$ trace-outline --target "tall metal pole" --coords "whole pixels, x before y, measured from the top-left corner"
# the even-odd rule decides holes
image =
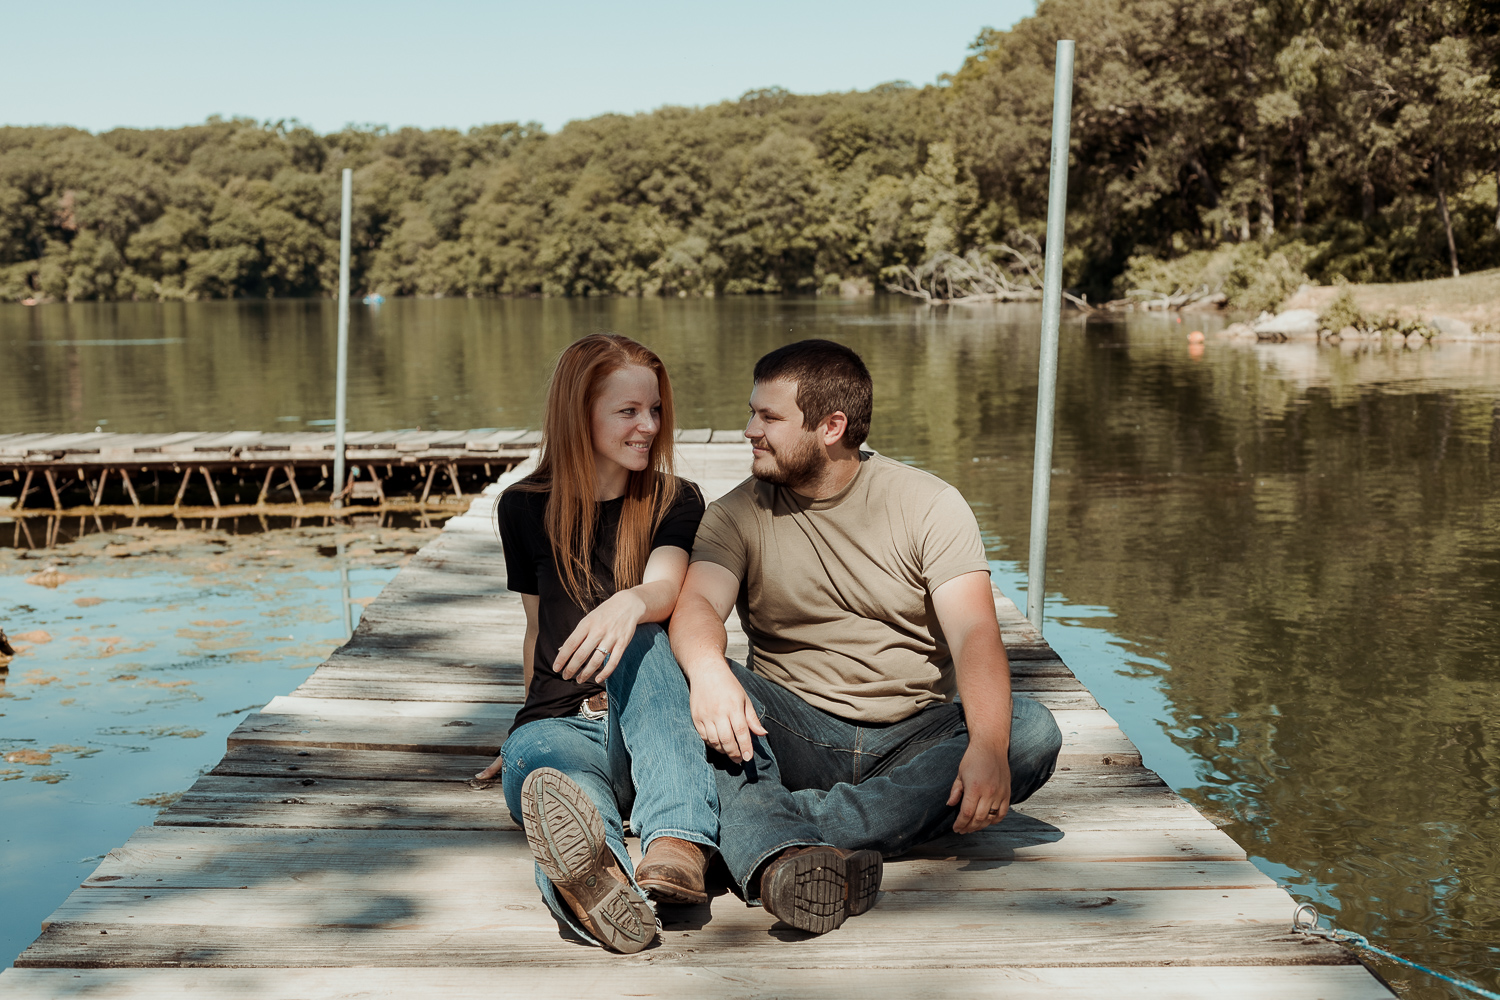
[[[1057,43],[1043,301],[1027,596],[1027,617],[1040,632],[1043,626],[1043,610],[1058,357],[1063,248],[1065,229],[1074,49],[1073,40],[1061,40]]]
[[[345,485],[345,450],[348,344],[352,185],[352,170],[347,168],[342,171],[342,185],[338,317],[335,431],[336,435],[333,484],[335,507],[342,507],[341,495]]]

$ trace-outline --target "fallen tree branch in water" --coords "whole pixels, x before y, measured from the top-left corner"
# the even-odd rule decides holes
[[[1104,304],[1102,308],[1114,311],[1165,311],[1181,309],[1190,305],[1222,305],[1227,301],[1224,292],[1213,290],[1206,284],[1185,291],[1177,288],[1171,295],[1148,289],[1132,289],[1125,298],[1112,300]]]
[[[1043,250],[1032,236],[1015,232],[1011,238],[1024,244],[1024,250],[1008,244],[992,244],[960,255],[940,251],[917,266],[897,265],[883,270],[886,290],[921,300],[928,305],[957,305],[1005,302],[1039,301],[1042,297],[1043,281],[1039,271]],[[1063,292],[1063,298],[1084,311],[1095,310],[1086,299]],[[995,259],[996,255],[1011,258],[1003,263]]]

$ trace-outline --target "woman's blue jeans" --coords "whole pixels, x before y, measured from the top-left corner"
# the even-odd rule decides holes
[[[521,787],[529,772],[546,766],[563,772],[585,790],[603,818],[607,843],[634,884],[634,868],[624,842],[623,818],[628,816],[645,852],[656,837],[669,836],[715,848],[718,841],[718,802],[715,773],[690,716],[687,683],[672,654],[665,630],[655,624],[640,625],[620,662],[606,682],[609,706],[607,719],[590,720],[578,715],[535,720],[513,731],[501,749],[503,789],[512,818],[521,823]],[[596,944],[538,866],[535,879],[547,905],[556,917],[584,939]]]

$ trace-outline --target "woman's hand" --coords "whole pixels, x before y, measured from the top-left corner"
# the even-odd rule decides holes
[[[491,781],[501,772],[504,760],[503,755],[496,757],[493,763],[485,769],[474,776],[475,780],[482,781]]]
[[[602,683],[613,672],[647,612],[646,602],[632,588],[612,595],[584,617],[559,650],[553,664],[563,678],[581,683],[587,682]]]

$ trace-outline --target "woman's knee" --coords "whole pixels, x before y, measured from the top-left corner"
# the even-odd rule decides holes
[[[612,698],[623,697],[643,677],[665,677],[672,681],[674,674],[680,677],[680,670],[673,655],[666,631],[658,624],[648,623],[639,626],[618,665],[606,681],[606,687]]]

